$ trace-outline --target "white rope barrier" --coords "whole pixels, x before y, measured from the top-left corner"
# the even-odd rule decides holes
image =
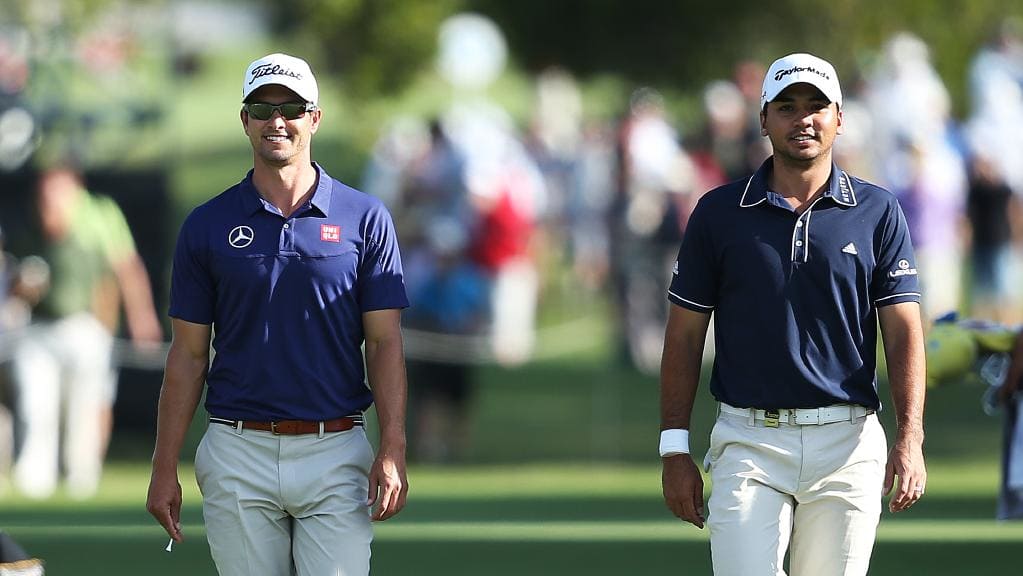
[[[439,333],[407,328],[403,330],[406,359],[455,364],[484,365],[498,363],[492,337],[488,335],[467,335]],[[601,319],[591,315],[565,321],[538,329],[536,333],[536,346],[527,361],[550,360],[591,351],[600,345],[599,339],[581,338],[580,334],[591,334],[600,327]],[[170,344],[165,342],[141,346],[125,339],[114,339],[112,360],[115,366],[143,370],[163,371]],[[0,364],[11,360],[17,341],[29,327],[0,332]]]

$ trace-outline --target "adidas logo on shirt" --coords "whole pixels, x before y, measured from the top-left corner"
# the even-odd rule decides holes
[[[856,248],[854,244],[850,242],[841,249],[842,252],[853,255],[857,255],[858,253]]]

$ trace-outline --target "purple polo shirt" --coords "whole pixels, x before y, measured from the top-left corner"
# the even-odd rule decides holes
[[[844,402],[880,409],[876,386],[877,308],[891,304],[920,301],[915,258],[906,221],[895,197],[887,190],[852,177],[833,164],[828,188],[803,214],[797,214],[781,196],[767,188],[773,159],[768,159],[752,177],[711,190],[700,200],[689,220],[668,295],[672,303],[701,313],[714,313],[715,357],[710,387],[717,400],[738,407],[772,408],[813,408]]]
[[[380,201],[332,179],[323,169],[314,163],[319,179],[313,196],[287,219],[253,187],[251,170],[244,180],[192,211],[181,227],[173,263],[170,316],[193,323],[213,325],[213,361],[207,377],[206,408],[211,415],[223,418],[265,421],[287,419],[324,420],[364,411],[374,400],[366,381],[361,347],[364,341],[362,313],[377,310],[408,307],[398,246],[391,217]]]

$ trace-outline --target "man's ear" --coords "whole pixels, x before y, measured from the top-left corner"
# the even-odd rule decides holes
[[[310,132],[314,135],[317,131],[322,117],[322,111],[319,107],[309,113],[312,114],[310,126]]]
[[[837,127],[836,134],[843,134],[843,117],[841,108],[836,105],[837,115]]]
[[[248,119],[248,115],[247,111],[243,108],[240,112],[240,118],[243,128],[243,130],[247,136],[248,133],[248,125],[247,127]]]

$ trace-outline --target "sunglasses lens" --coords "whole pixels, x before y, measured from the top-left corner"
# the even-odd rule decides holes
[[[284,103],[279,106],[280,113],[285,119],[292,120],[300,117],[306,112],[306,105],[303,103]]]
[[[247,110],[249,115],[258,120],[267,120],[273,115],[274,106],[266,103],[251,103],[247,105]]]
[[[271,118],[275,110],[280,112],[281,116],[288,120],[293,120],[301,117],[307,110],[307,105],[303,103],[290,102],[277,105],[256,102],[245,105],[250,116],[258,120],[267,120]]]

